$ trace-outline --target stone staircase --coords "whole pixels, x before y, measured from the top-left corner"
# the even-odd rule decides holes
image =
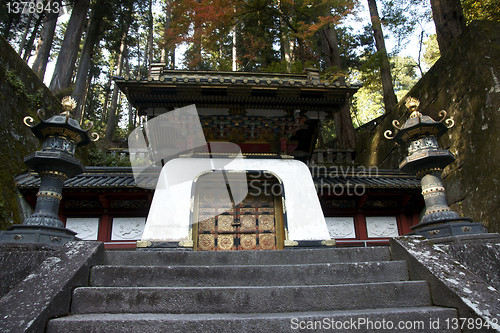
[[[406,261],[391,261],[388,247],[370,248],[300,249],[280,251],[200,252],[174,251],[107,251],[104,265],[92,267],[89,287],[76,288],[73,293],[70,316],[49,320],[47,332],[196,332],[293,332],[305,328],[315,328],[309,331],[362,332],[384,331],[399,332],[449,332],[445,321],[457,316],[455,309],[435,307],[431,302],[430,292],[426,281],[409,281]],[[406,325],[406,329],[398,329],[399,324]],[[430,321],[441,325],[432,327]],[[392,331],[388,325],[394,325]]]

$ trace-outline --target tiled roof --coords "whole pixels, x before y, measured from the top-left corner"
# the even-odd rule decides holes
[[[85,172],[69,179],[65,181],[64,188],[68,189],[75,188],[83,189],[100,188],[133,188],[137,187],[131,167],[99,167],[91,166],[86,168]],[[38,188],[40,185],[40,179],[37,173],[31,171],[19,175],[14,178],[16,184],[19,189],[23,189]],[[156,176],[152,174],[149,178],[151,182],[155,182]]]
[[[311,170],[316,188],[342,186],[352,187],[361,186],[374,189],[377,188],[396,189],[400,188],[411,189],[420,189],[420,179],[414,175],[404,173],[398,170],[388,169],[379,169],[373,168],[371,169],[359,167],[344,167],[344,169],[334,167],[317,170],[313,167]]]
[[[134,77],[127,76],[114,78],[118,82],[161,82],[178,85],[187,84],[200,84],[217,86],[218,85],[229,85],[273,87],[314,87],[347,88],[357,90],[360,86],[351,84],[337,80],[320,80],[319,72],[311,69],[307,70],[307,74],[291,74],[271,73],[220,71],[201,71],[179,70],[170,70],[165,68],[163,64],[153,64],[151,68],[151,74],[147,77],[138,76]]]
[[[313,177],[314,183],[317,188],[326,187],[344,186],[348,187],[363,186],[366,188],[401,189],[420,189],[420,180],[415,176],[403,173],[398,170],[380,170],[350,167],[344,170],[334,168],[328,168],[312,167],[311,170]],[[131,167],[86,167],[85,172],[67,180],[64,184],[64,189],[96,189],[100,188],[119,189],[135,188],[137,187]],[[32,172],[26,172],[15,177],[15,181],[19,189],[37,189],[40,185],[40,179],[36,173]],[[154,172],[149,175],[144,176],[143,180],[152,184],[156,182],[156,177]]]
[[[149,108],[172,108],[195,104],[201,108],[224,108],[234,106],[239,106],[248,109],[291,109],[329,111],[335,111],[361,87],[357,85],[351,85],[343,80],[321,80],[318,71],[310,70],[305,74],[260,73],[252,72],[197,71],[181,70],[167,70],[163,64],[153,64],[150,75],[146,77],[115,77],[114,80],[132,105],[138,109],[140,114],[145,112]]]

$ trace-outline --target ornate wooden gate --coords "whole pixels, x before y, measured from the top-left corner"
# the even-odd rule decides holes
[[[248,193],[242,202],[235,204],[227,201],[227,197],[220,195],[223,184],[212,181],[209,174],[200,177],[196,183],[194,201],[193,222],[193,237],[195,250],[215,251],[220,250],[268,250],[283,249],[283,229],[282,188],[277,178],[268,174],[263,175],[248,175]]]

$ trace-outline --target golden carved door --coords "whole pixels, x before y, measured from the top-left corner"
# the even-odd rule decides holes
[[[276,178],[269,175],[248,177],[248,193],[240,203],[228,203],[227,198],[221,195],[221,185],[210,180],[210,175],[199,177],[195,189],[193,219],[193,232],[194,250],[208,251],[233,250],[268,250],[283,249],[283,213],[282,208],[281,185]]]

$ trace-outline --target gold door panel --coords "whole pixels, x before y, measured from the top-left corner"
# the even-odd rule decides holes
[[[268,250],[283,249],[283,215],[280,196],[263,193],[252,193],[251,189],[257,189],[260,184],[264,189],[271,184],[277,184],[278,180],[267,177],[259,180],[252,179],[252,188],[249,182],[249,192],[243,201],[232,207],[228,206],[227,199],[221,194],[221,186],[217,183],[211,182],[210,174],[199,177],[195,191],[195,201],[193,215],[193,220],[198,222],[193,224],[193,232],[194,250],[209,251],[253,250]]]
[[[244,234],[240,235],[240,249],[243,250],[256,250],[257,248],[257,235],[255,234]]]
[[[226,250],[224,251],[232,250],[236,250],[235,243],[235,236],[232,234],[221,234],[217,235],[217,250]]]
[[[234,216],[232,215],[218,215],[217,218],[217,231],[220,233],[226,232],[230,232],[232,233],[236,231],[236,229],[233,225],[234,221]]]
[[[199,234],[198,243],[198,249],[200,250],[211,251],[215,250],[215,235],[213,234]]]

